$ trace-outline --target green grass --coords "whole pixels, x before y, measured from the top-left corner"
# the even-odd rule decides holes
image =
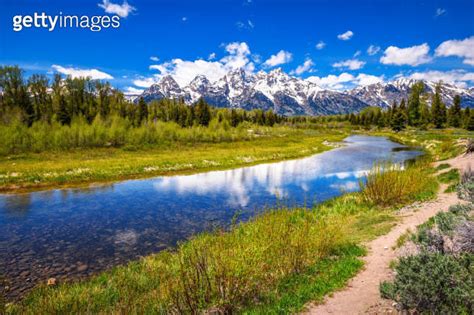
[[[53,288],[43,286],[35,290],[19,304],[9,306],[8,313],[26,313],[30,312],[49,313],[159,313],[173,312],[184,313],[214,311],[242,313],[286,313],[299,311],[309,300],[321,300],[323,296],[340,288],[361,268],[362,262],[357,258],[364,252],[357,244],[372,239],[389,231],[396,221],[392,207],[386,207],[385,203],[368,202],[363,192],[347,194],[308,209],[276,209],[265,212],[245,223],[238,224],[227,232],[218,230],[213,233],[201,234],[179,245],[176,250],[162,252],[103,273],[88,280],[72,283],[65,283]],[[418,194],[424,191],[432,193],[435,187],[419,180]],[[412,202],[418,196],[407,189],[403,202]],[[427,171],[416,165],[418,174]]]
[[[363,262],[358,258],[364,255],[366,251],[362,248],[355,245],[349,245],[336,250],[330,258],[323,259],[300,274],[293,274],[281,280],[275,291],[271,292],[262,298],[262,302],[258,305],[244,309],[241,313],[248,314],[281,314],[292,313],[300,311],[308,301],[322,302],[324,296],[341,288],[347,284],[348,279],[352,278],[363,266]]]
[[[397,239],[396,244],[393,249],[397,249],[402,247],[406,242],[410,240],[413,234],[413,232],[409,229],[405,232]]]
[[[443,170],[451,167],[452,166],[448,163],[443,163],[439,164],[436,168],[437,171]]]
[[[323,141],[340,141],[349,134],[344,131],[302,130],[283,127],[275,127],[266,134],[251,139],[232,142],[210,143],[174,143],[161,146],[152,146],[143,149],[117,148],[79,149],[69,151],[33,153],[6,156],[0,160],[0,191],[18,191],[42,188],[75,186],[88,183],[175,174],[192,173],[217,169],[224,169],[266,162],[303,157],[330,149]]]
[[[458,169],[452,169],[448,171],[440,174],[437,176],[438,180],[442,183],[448,183],[446,184],[453,183],[458,183],[460,179],[460,174]]]
[[[361,186],[364,186],[363,195],[367,201],[373,203],[384,206],[402,204],[407,202],[407,200],[413,200],[422,201],[433,197],[436,192],[437,183],[430,178],[428,173],[422,170],[426,169],[426,165],[410,167],[404,171],[401,166],[385,164],[383,165],[376,165],[371,173],[367,177],[365,185],[361,181]],[[428,186],[434,186],[429,191],[423,188]],[[425,160],[418,163],[427,163]]]

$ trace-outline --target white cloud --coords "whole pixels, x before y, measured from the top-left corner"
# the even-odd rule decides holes
[[[345,32],[345,33],[337,35],[337,37],[338,39],[346,41],[347,40],[351,39],[351,37],[355,34],[351,31],[349,30]]]
[[[233,42],[225,46],[225,50],[230,54],[220,60],[224,65],[227,70],[239,68],[244,68],[245,70],[250,72],[254,70],[254,64],[249,60],[250,50],[246,42]]]
[[[312,70],[311,68],[314,64],[312,60],[308,58],[305,61],[302,65],[300,65],[294,70],[289,73],[292,74],[300,75],[305,72],[312,72]]]
[[[362,53],[360,52],[362,51],[358,50],[354,53],[353,57],[356,57],[360,55]]]
[[[335,90],[342,90],[354,87],[355,86],[361,86],[383,82],[384,80],[383,76],[380,77],[372,75],[361,73],[356,76],[346,72],[338,75],[329,75],[325,77],[312,76],[307,78],[306,80],[313,83],[317,84],[322,87]]]
[[[326,44],[324,41],[320,41],[315,45],[317,46],[315,46],[317,50],[323,50],[321,49],[325,48]]]
[[[216,54],[214,52],[210,54],[209,53],[208,60],[212,60],[216,58]]]
[[[436,12],[435,13],[435,17],[438,17],[446,13],[446,10],[442,8],[437,8]]]
[[[140,78],[133,80],[133,84],[136,86],[144,88],[148,88],[149,87],[153,84],[157,82],[157,81],[154,77],[148,78],[140,77],[142,78]]]
[[[377,54],[380,50],[382,48],[378,47],[380,46],[370,45],[367,50],[367,53],[372,56],[373,55]]]
[[[362,86],[364,86],[379,83],[384,82],[384,77],[382,76],[377,76],[366,74],[360,73],[356,78],[357,85]]]
[[[138,95],[143,93],[144,91],[144,89],[140,89],[133,87],[126,87],[124,91],[124,94],[127,95]]]
[[[150,69],[154,69],[160,71],[160,75],[156,75],[156,80],[166,75],[172,75],[173,77],[180,86],[185,86],[198,75],[205,75],[210,81],[214,81],[222,77],[226,72],[225,68],[222,63],[215,61],[208,61],[200,59],[192,61],[188,61],[177,58],[169,62],[159,65],[154,65],[150,66]]]
[[[336,68],[346,68],[350,70],[357,70],[362,68],[365,64],[366,63],[357,59],[348,59],[350,60],[346,60],[334,63],[332,66]]]
[[[151,56],[150,59],[150,60],[155,62],[159,61],[159,58],[155,56]]]
[[[215,61],[199,59],[191,61],[177,58],[170,61],[159,64],[152,65],[148,68],[161,72],[149,78],[139,78],[133,81],[134,85],[141,87],[148,87],[157,82],[162,77],[166,75],[172,75],[173,77],[180,86],[185,86],[198,75],[205,75],[211,81],[216,81],[225,75],[229,70],[241,68],[248,72],[253,72],[255,68],[254,63],[249,59],[251,52],[246,42],[234,42],[226,45],[225,49],[228,54],[221,59]]]
[[[292,59],[292,54],[287,51],[281,50],[275,55],[273,55],[268,59],[264,62],[264,66],[271,67],[272,67],[290,62]]]
[[[124,1],[122,5],[116,4],[113,3],[108,0],[103,0],[102,3],[99,3],[98,6],[104,9],[106,13],[115,14],[123,18],[125,18],[131,13],[136,10],[136,8],[130,5],[129,5],[127,1]]]
[[[435,55],[437,56],[441,56],[445,57],[450,56],[456,56],[465,59],[462,61],[466,64],[474,66],[474,36],[469,37],[463,40],[449,40],[442,43],[436,48]]]
[[[380,62],[384,64],[403,65],[408,65],[415,66],[426,63],[430,62],[431,58],[428,54],[430,49],[427,43],[419,45],[405,48],[401,48],[394,46],[390,46],[384,51],[384,55],[380,58]]]
[[[424,80],[438,82],[436,81],[441,81],[453,84],[462,87],[472,86],[474,83],[474,72],[468,72],[464,70],[458,69],[457,70],[445,71],[433,71],[419,72],[415,72],[405,77],[417,80]]]
[[[100,80],[105,79],[113,79],[113,76],[104,72],[100,71],[96,69],[82,69],[70,67],[65,67],[58,65],[52,65],[52,68],[56,71],[60,73],[64,74],[73,78],[84,77],[84,78],[88,77],[95,80],[96,79]]]

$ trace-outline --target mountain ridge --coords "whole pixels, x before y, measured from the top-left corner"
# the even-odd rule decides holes
[[[135,98],[135,102],[140,96],[147,102],[164,98],[176,99],[181,98],[188,104],[192,104],[202,97],[210,104],[217,107],[272,110],[278,114],[290,116],[297,115],[318,115],[343,114],[357,112],[368,106],[376,106],[387,109],[395,100],[399,102],[401,98],[407,98],[414,83],[421,81],[425,84],[425,93],[433,93],[437,83],[430,81],[401,78],[393,81],[376,83],[343,91],[325,89],[314,83],[307,80],[288,75],[279,68],[268,72],[260,71],[256,73],[249,73],[242,69],[235,69],[228,72],[218,80],[212,83],[205,75],[197,75],[187,86],[181,87],[171,75],[166,75]],[[463,107],[474,107],[474,88],[463,89],[448,83],[442,83],[441,94],[443,101],[449,106],[457,93],[461,96]]]

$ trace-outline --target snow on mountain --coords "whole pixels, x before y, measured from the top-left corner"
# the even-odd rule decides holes
[[[400,79],[386,83],[378,83],[361,87],[348,91],[349,94],[372,106],[378,106],[384,108],[389,107],[395,101],[399,102],[403,98],[408,99],[411,88],[418,80],[402,78]],[[461,103],[463,107],[474,107],[474,89],[463,89],[451,84],[443,83],[441,86],[441,98],[449,107],[452,103],[455,95],[461,95]],[[424,93],[434,94],[437,82],[423,81],[424,85]]]
[[[233,108],[273,110],[278,114],[287,115],[318,115],[339,114],[357,112],[368,106],[377,106],[386,108],[392,104],[394,100],[399,101],[403,98],[407,98],[416,80],[403,78],[387,83],[378,83],[357,88],[343,92],[324,89],[314,83],[298,78],[290,76],[280,69],[276,69],[269,72],[248,73],[243,69],[236,69],[230,71],[217,81],[212,82],[203,75],[198,75],[186,86],[180,87],[171,75],[166,76],[143,92],[142,97],[148,102],[165,98],[177,99],[182,98],[188,104],[194,103],[201,97],[213,106]],[[463,106],[474,107],[474,89],[464,89],[448,84],[442,84],[442,98],[449,106],[457,93],[461,96]],[[425,81],[425,93],[433,93],[437,83]]]

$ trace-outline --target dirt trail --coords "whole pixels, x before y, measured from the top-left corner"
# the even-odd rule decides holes
[[[414,230],[416,226],[424,222],[441,210],[446,212],[450,206],[459,202],[456,193],[443,193],[447,185],[442,185],[440,192],[435,200],[419,204],[410,205],[400,210],[401,220],[389,233],[367,243],[368,255],[364,258],[365,268],[357,276],[350,280],[347,286],[342,290],[335,293],[330,297],[325,300],[323,304],[318,305],[310,304],[307,309],[303,314],[386,314],[394,312],[390,302],[380,298],[379,291],[379,283],[383,281],[391,279],[392,273],[389,267],[390,261],[396,258],[397,254],[391,247],[395,245],[398,238],[409,229]],[[455,158],[437,163],[437,164],[448,163],[462,172],[470,166],[474,168],[474,154],[459,156]]]

